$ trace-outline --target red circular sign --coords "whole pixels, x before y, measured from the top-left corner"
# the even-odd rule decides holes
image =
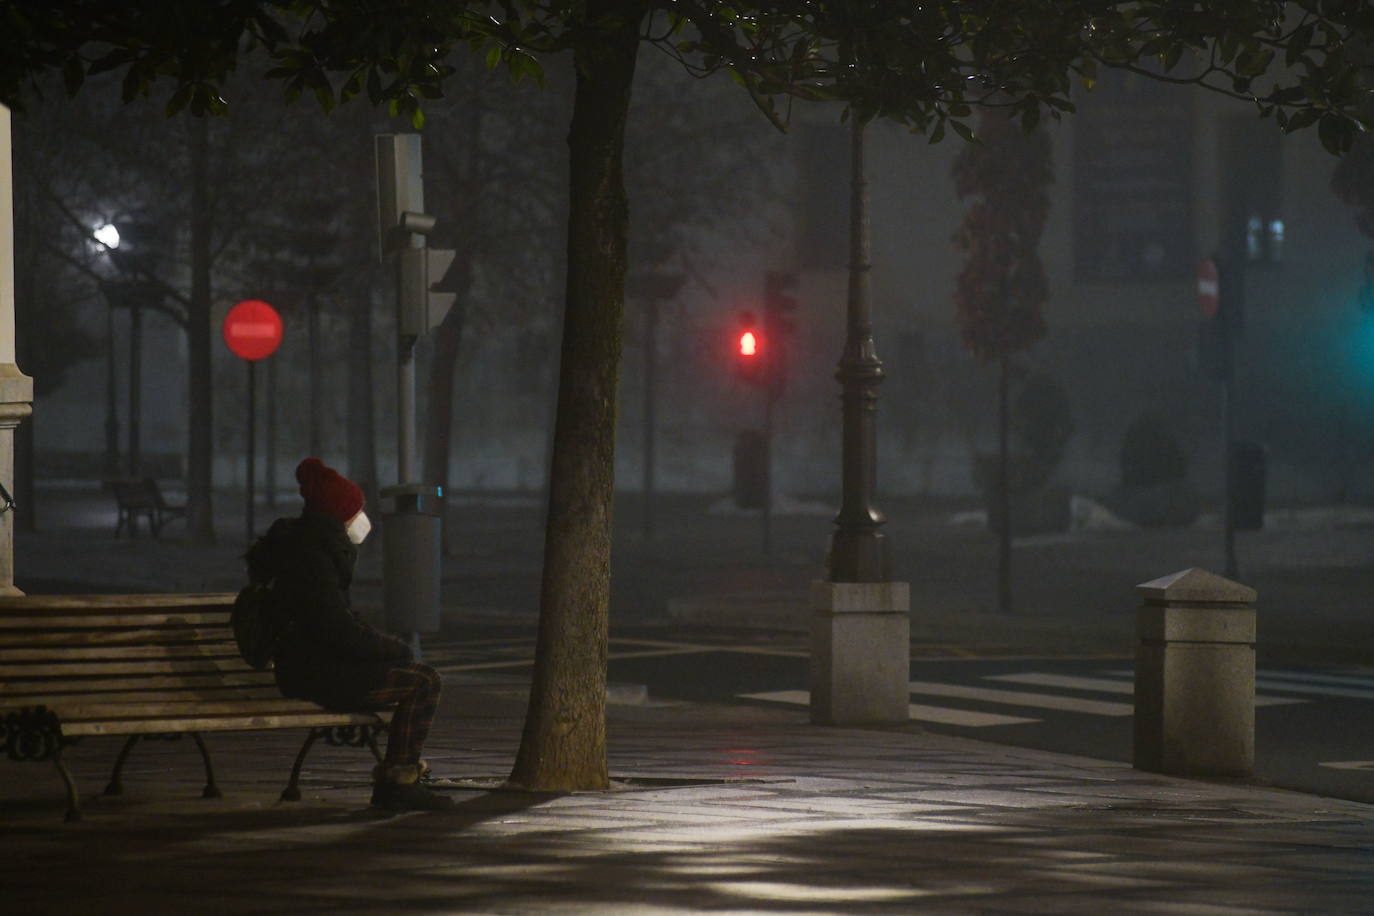
[[[222,333],[226,344],[234,354],[245,360],[256,361],[271,355],[278,348],[283,336],[283,324],[277,311],[267,303],[259,300],[247,300],[240,302],[230,309],[223,322]]]
[[[1217,267],[1214,259],[1208,258],[1199,263],[1197,278],[1197,288],[1198,302],[1205,317],[1212,318],[1217,314],[1219,305],[1219,284]]]

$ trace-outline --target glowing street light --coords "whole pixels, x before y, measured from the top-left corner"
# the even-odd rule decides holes
[[[97,242],[110,249],[117,249],[120,244],[120,235],[116,227],[112,224],[106,223],[94,230],[93,236]]]

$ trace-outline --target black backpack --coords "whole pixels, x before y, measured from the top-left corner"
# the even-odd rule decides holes
[[[264,583],[249,584],[238,593],[231,614],[232,627],[239,652],[244,661],[256,670],[269,670],[285,632],[283,616],[278,609],[273,590],[275,579]]]

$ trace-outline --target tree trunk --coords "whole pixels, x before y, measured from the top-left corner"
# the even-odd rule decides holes
[[[540,619],[529,708],[511,782],[534,790],[557,791],[606,788],[605,704],[616,405],[622,333],[628,209],[623,184],[623,147],[643,8],[636,2],[589,0],[586,12],[587,31],[575,49],[577,80],[570,134],[570,201],[567,282],[558,403],[546,524]]]
[[[191,118],[188,126],[191,172],[190,299],[193,306],[188,310],[189,392],[187,486],[187,539],[195,545],[213,545],[215,541],[213,513],[213,410],[211,348],[211,242],[212,220],[209,183],[209,127],[206,117]]]

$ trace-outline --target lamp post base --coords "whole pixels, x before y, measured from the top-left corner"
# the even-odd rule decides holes
[[[909,582],[842,583],[818,581],[812,584],[812,611],[810,683],[810,716],[812,723],[828,725],[896,724],[909,721]]]

